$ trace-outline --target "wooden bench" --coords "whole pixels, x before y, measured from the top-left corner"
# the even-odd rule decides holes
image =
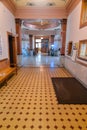
[[[0,84],[4,82],[6,83],[7,86],[7,81],[10,76],[14,73],[18,74],[17,73],[17,68],[15,67],[9,67],[5,68],[1,70],[0,71]]]

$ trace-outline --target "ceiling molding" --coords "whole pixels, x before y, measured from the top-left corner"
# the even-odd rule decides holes
[[[11,0],[0,0],[11,12],[14,16],[15,15],[16,7],[13,1]]]
[[[68,18],[66,17],[70,14],[80,1],[81,0],[69,0],[69,1],[66,6],[65,8],[55,7],[17,7],[13,1],[14,0],[0,0],[13,14],[15,17],[15,18],[26,19],[30,19],[28,18],[33,19],[39,19],[37,18],[46,19],[46,18],[49,19],[57,18],[59,19],[63,19]]]
[[[69,6],[72,1],[73,0],[69,0],[66,5],[66,8]]]
[[[71,0],[67,3],[66,8],[68,16],[72,11],[73,11],[75,7],[79,4],[80,0]]]
[[[41,18],[42,19],[46,19],[59,18],[57,19],[67,18],[67,13],[65,8],[51,7],[42,7],[44,8],[40,7],[39,8],[37,7],[26,7],[28,8],[23,7],[19,7],[16,9],[15,16],[16,18],[27,19],[36,19]]]

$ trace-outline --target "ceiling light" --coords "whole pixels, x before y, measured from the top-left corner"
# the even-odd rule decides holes
[[[27,2],[26,5],[27,6],[34,6],[35,4],[31,2]]]
[[[53,2],[49,2],[48,1],[47,6],[54,6],[56,4]]]

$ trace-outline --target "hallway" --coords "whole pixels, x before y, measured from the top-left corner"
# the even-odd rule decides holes
[[[87,130],[87,104],[67,104],[59,103],[59,97],[56,96],[56,93],[52,82],[52,78],[67,77],[72,77],[72,75],[82,83],[87,89],[87,0],[26,0],[0,0],[0,62],[0,69],[1,83],[9,78],[7,86],[3,85],[0,89],[0,130]],[[76,101],[75,95],[76,89],[74,80],[72,83],[67,82],[67,86],[73,90],[72,92],[75,100]],[[65,82],[60,82],[60,86],[58,80],[56,82],[54,81],[60,88],[61,91],[61,87],[63,83],[65,88]],[[18,68],[18,74],[12,76],[11,75],[16,69],[16,65]],[[78,96],[79,91],[77,91],[76,95],[78,98],[77,102],[82,96]],[[66,98],[64,91],[59,92],[59,89],[57,86],[59,94],[60,92]],[[46,55],[36,54],[40,51]],[[67,90],[69,97],[71,96],[69,90]],[[61,95],[60,98],[63,99]]]
[[[53,68],[41,67],[35,68],[25,67],[20,69],[19,69],[17,77],[15,74],[11,79],[10,79],[7,86],[3,86],[0,90],[0,130],[86,130],[87,128],[87,105],[62,105],[58,104],[57,100],[52,83],[51,78],[52,77],[70,77],[71,75],[63,68]]]
[[[38,54],[35,56],[31,55],[33,56],[30,56],[18,55],[18,66],[31,67],[38,67],[42,66],[47,67],[56,67],[60,66],[61,67],[63,63],[64,62],[60,59],[63,59],[63,56],[59,57],[61,56],[48,56],[48,55],[44,53],[45,54],[38,53],[40,54]]]

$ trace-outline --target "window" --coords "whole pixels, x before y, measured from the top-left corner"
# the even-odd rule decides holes
[[[82,27],[87,26],[87,0],[82,0],[82,7],[81,14],[80,27]]]
[[[79,58],[81,58],[85,60],[87,60],[87,40],[82,40],[84,41],[80,41],[79,46],[79,55],[78,53]]]
[[[41,43],[36,43],[36,48],[41,48]]]
[[[36,48],[41,48],[41,39],[36,39]]]
[[[41,39],[36,39],[37,44],[38,43],[41,43]]]

